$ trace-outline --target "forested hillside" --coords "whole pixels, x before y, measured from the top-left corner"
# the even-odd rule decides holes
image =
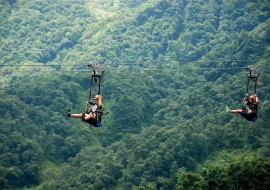
[[[97,1],[53,0],[0,0],[0,84],[0,189],[92,189],[97,190],[108,189],[149,189],[174,189],[178,190],[197,189],[259,189],[270,189],[270,116],[269,90],[270,72],[270,2],[266,0],[256,1],[244,0],[240,1],[210,0],[137,0],[101,0]],[[105,70],[101,85],[105,108],[110,113],[103,117],[103,126],[95,129],[79,119],[67,118],[66,109],[71,108],[72,113],[83,113],[89,94],[91,71],[86,65],[95,60],[103,65]],[[225,113],[226,104],[232,109],[243,108],[242,102],[247,86],[247,65],[253,65],[261,72],[256,91],[260,99],[258,119],[255,123],[247,121],[238,114]],[[254,83],[250,81],[249,92],[254,94]]]

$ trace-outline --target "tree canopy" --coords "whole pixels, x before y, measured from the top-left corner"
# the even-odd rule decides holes
[[[0,47],[0,115],[0,189],[131,189],[144,190],[165,189],[269,189],[270,170],[269,163],[270,152],[269,139],[270,134],[269,125],[269,85],[270,1],[208,1],[144,0],[136,1],[96,0],[92,1],[42,0],[34,1],[18,0],[0,1]],[[83,112],[89,93],[91,71],[86,65],[93,60],[104,65],[105,71],[101,86],[101,92],[105,107],[110,113],[103,117],[103,127],[93,128],[79,119],[67,118],[66,111],[69,107],[74,114]],[[230,114],[225,112],[226,105],[233,109],[242,108],[242,102],[246,89],[248,72],[245,67],[252,64],[260,70],[257,94],[260,100],[257,123],[248,122],[239,115]],[[250,93],[254,92],[251,83]]]

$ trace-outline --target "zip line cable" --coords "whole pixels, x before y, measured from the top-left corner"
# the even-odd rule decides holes
[[[221,67],[217,67],[209,68],[211,67],[201,68],[182,68],[176,67],[174,68],[163,68],[157,69],[153,68],[133,68],[131,71],[131,72],[136,70],[137,71],[160,71],[164,70],[171,71],[191,70],[233,70],[240,69],[244,69],[247,67],[229,67],[225,68]],[[75,72],[90,72],[90,70],[44,70],[46,71],[39,70],[33,71],[35,70],[16,70],[11,72],[19,72],[42,73],[42,72],[46,73],[54,73]],[[124,70],[125,68],[115,69],[109,68],[111,69],[105,69],[106,72],[106,70],[115,71],[120,70]],[[270,68],[270,66],[264,66],[260,67],[256,67],[259,69],[264,68]],[[128,68],[125,69],[129,70],[128,69]]]
[[[197,63],[211,63],[218,62],[216,63],[225,62],[250,62],[262,60],[270,60],[270,59],[265,59],[243,60],[232,60],[219,59],[215,60],[207,60],[193,61],[167,62],[145,63],[111,63],[113,62],[103,64],[101,65],[108,66],[113,66],[117,67],[120,65],[130,65],[131,67],[129,68],[132,73],[133,70],[140,71],[155,71],[166,70],[170,71],[179,70],[177,71],[186,70],[230,70],[239,69],[243,69],[246,67],[208,67],[196,68],[192,68],[186,67],[190,65],[188,64]],[[11,72],[28,72],[32,73],[37,72],[59,73],[70,72],[89,72],[89,70],[82,69],[64,70],[60,70],[59,68],[66,67],[80,67],[80,68],[84,65],[80,64],[67,64],[63,65],[55,64],[34,64],[16,65],[2,64],[0,67],[30,67],[41,68],[56,69],[54,68],[52,67],[60,67],[55,70],[39,70],[33,71],[35,70],[25,70],[21,69],[13,71]],[[164,64],[168,65],[170,64],[174,64],[174,68],[146,68],[142,66],[146,65],[145,66],[151,65],[152,66],[164,65]],[[108,68],[104,70],[116,70],[120,68],[112,68]],[[258,69],[263,68],[270,67],[270,66],[260,66],[262,67],[257,67]],[[140,68],[133,68],[132,66],[136,67],[137,66],[142,67]],[[186,64],[184,65],[180,65],[181,63]],[[180,64],[176,67],[175,64]],[[125,69],[123,67],[119,69]],[[6,71],[9,72],[11,71]]]
[[[270,61],[270,59],[262,59],[244,60],[232,60],[218,59],[216,60],[209,60],[191,61],[180,61],[162,62],[142,63],[134,63],[136,62],[130,63],[132,62],[127,63],[123,62],[124,63],[107,63],[103,64],[104,66],[109,65],[116,65],[114,66],[123,65],[142,65],[146,64],[147,65],[151,64],[155,65],[162,64],[173,64],[171,63],[177,64],[175,63],[179,64],[184,63],[182,64],[191,63],[210,63],[233,62],[246,62],[263,61]],[[52,66],[64,67],[75,66],[83,66],[80,64],[67,64],[63,65],[55,64],[32,64],[18,65],[0,64],[0,67],[11,67],[20,66],[18,67],[27,66],[43,67]]]

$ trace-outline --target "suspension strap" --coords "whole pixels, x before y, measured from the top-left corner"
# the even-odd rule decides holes
[[[258,71],[257,75],[255,79],[255,95],[257,92],[257,83],[260,72]]]
[[[91,77],[90,86],[89,99],[90,104],[91,103],[92,93],[92,85],[94,77],[93,76]],[[96,87],[96,84],[93,90],[95,91]],[[100,83],[100,82],[99,81],[99,83]]]
[[[260,72],[258,71],[257,70],[253,65],[251,65],[245,68],[248,70],[249,70],[249,72],[247,84],[247,92],[248,94],[249,86],[249,82],[250,78],[255,84],[254,89],[255,95],[257,91],[257,81],[259,80],[257,80],[259,76]],[[257,71],[256,73],[254,72]]]
[[[246,93],[248,93],[249,85],[249,77],[247,83],[247,88]]]
[[[92,80],[94,77],[95,82],[99,83],[98,84],[98,89],[99,87],[98,91],[98,95],[100,95],[100,91],[101,87],[100,89],[102,74],[103,76],[104,71],[102,71],[99,73],[95,70],[94,69],[92,76]]]
[[[100,95],[101,85],[101,79],[104,72],[104,70],[103,66],[97,63],[97,62],[93,62],[87,65],[87,66],[91,67],[93,70],[93,72],[91,76],[90,88],[89,97],[89,101],[92,105],[93,103],[91,102],[92,92],[92,87],[93,79],[97,84],[98,82],[98,95]]]

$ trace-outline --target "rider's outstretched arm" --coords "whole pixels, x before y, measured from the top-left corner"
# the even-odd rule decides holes
[[[256,103],[257,107],[259,103],[259,101],[258,96],[255,94],[254,94],[256,98],[255,97]]]
[[[101,109],[103,106],[102,101],[102,97],[98,97],[99,101],[98,102],[98,107]]]

